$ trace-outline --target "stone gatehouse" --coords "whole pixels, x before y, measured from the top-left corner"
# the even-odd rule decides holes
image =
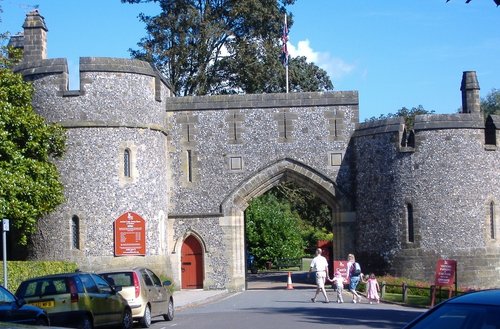
[[[431,280],[436,260],[441,257],[458,259],[460,286],[498,286],[500,262],[498,216],[500,161],[497,150],[497,128],[500,118],[493,116],[485,122],[479,112],[479,87],[474,72],[464,72],[463,87],[464,111],[459,114],[418,116],[412,131],[399,119],[360,124],[357,91],[339,91],[322,93],[270,94],[174,98],[163,78],[149,63],[128,59],[102,58],[80,58],[80,90],[68,90],[68,72],[66,59],[47,59],[45,55],[47,27],[42,16],[35,10],[27,15],[23,34],[12,38],[11,45],[24,48],[24,61],[15,69],[34,85],[33,108],[50,122],[56,122],[67,128],[67,153],[57,163],[65,188],[66,202],[49,216],[41,219],[30,249],[30,257],[36,259],[63,259],[77,262],[82,269],[89,270],[142,264],[172,277],[179,287],[240,290],[245,288],[245,255],[244,212],[250,201],[283,181],[291,180],[316,192],[332,210],[335,258],[344,258],[348,252],[355,252],[368,271],[381,271],[426,280]],[[145,252],[139,255],[117,255],[116,219],[126,213],[144,218]]]

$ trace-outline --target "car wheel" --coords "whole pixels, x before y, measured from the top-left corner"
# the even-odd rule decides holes
[[[133,326],[133,320],[131,310],[127,308],[127,309],[124,310],[122,321],[122,329],[131,329]]]
[[[149,306],[147,305],[146,305],[144,313],[144,316],[140,319],[140,323],[141,327],[145,328],[149,328],[151,325],[151,311]]]
[[[163,315],[164,319],[167,321],[172,321],[174,318],[174,303],[172,298],[169,300],[167,313]]]
[[[43,317],[40,317],[36,319],[36,323],[34,323],[38,326],[49,326],[49,322],[47,318]]]
[[[91,320],[88,316],[84,315],[81,319],[80,323],[78,325],[78,329],[92,329],[93,327],[92,321]]]

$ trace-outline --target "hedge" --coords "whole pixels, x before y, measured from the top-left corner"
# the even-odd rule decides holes
[[[8,288],[11,292],[15,292],[22,281],[35,277],[53,274],[69,272],[74,272],[77,268],[77,263],[60,261],[7,261]],[[4,284],[3,261],[0,267],[0,279],[3,286]]]

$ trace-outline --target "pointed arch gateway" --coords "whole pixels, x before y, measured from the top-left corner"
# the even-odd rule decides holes
[[[233,263],[231,275],[236,286],[244,286],[246,277],[246,261],[244,227],[244,212],[252,199],[261,195],[282,182],[291,181],[309,189],[318,195],[332,210],[332,223],[334,238],[334,257],[343,257],[346,252],[354,249],[354,226],[355,214],[348,199],[338,188],[334,181],[330,178],[311,167],[290,158],[286,158],[275,162],[262,169],[247,180],[238,185],[225,199],[221,205],[221,210],[224,215],[226,230],[230,239],[229,244],[232,251]]]

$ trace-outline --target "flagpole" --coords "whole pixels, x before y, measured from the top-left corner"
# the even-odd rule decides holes
[[[289,93],[289,81],[288,62],[288,57],[286,60],[287,65],[285,66],[286,74],[286,93]],[[285,27],[287,30],[287,14],[285,13],[284,15]],[[287,42],[288,38],[287,39],[285,42]],[[285,55],[288,56],[288,53]]]

